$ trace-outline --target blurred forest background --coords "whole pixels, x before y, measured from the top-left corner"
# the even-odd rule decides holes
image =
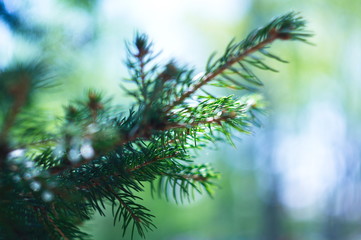
[[[62,114],[62,106],[84,93],[87,88],[96,88],[111,95],[127,109],[131,100],[117,87],[122,79],[127,77],[127,71],[123,64],[126,54],[124,42],[132,39],[136,31],[148,33],[158,49],[163,49],[163,58],[175,57],[181,63],[193,65],[201,72],[212,51],[221,52],[232,38],[242,39],[249,31],[268,22],[270,18],[293,10],[298,12],[309,21],[309,28],[316,34],[311,40],[315,45],[275,42],[273,51],[289,61],[287,65],[272,63],[279,73],[260,73],[260,78],[265,82],[264,93],[269,108],[261,120],[261,125],[251,136],[236,136],[236,148],[220,143],[195,154],[198,162],[209,161],[223,174],[213,200],[207,195],[196,196],[195,201],[182,205],[151,197],[150,192],[144,192],[145,205],[156,215],[155,223],[159,229],[147,234],[149,240],[361,240],[361,93],[361,0],[305,0],[301,1],[281,0],[135,0],[131,1],[97,0],[0,0],[0,69],[12,62],[41,55],[46,57],[57,69],[60,86],[45,93],[37,100],[39,107],[47,111],[51,120]],[[107,217],[96,216],[82,227],[98,240],[123,239],[120,227],[114,226],[110,210]]]

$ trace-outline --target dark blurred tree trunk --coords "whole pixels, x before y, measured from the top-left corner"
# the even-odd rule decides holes
[[[345,240],[344,230],[345,226],[345,224],[342,220],[337,217],[333,216],[329,214],[326,219],[324,229],[324,234],[325,239],[330,240]]]
[[[361,142],[357,134],[360,130],[352,122],[348,122],[347,126],[353,126],[348,129],[347,141],[343,142],[344,146],[340,147],[343,157],[338,168],[338,182],[334,187],[332,192],[328,197],[325,210],[325,217],[323,225],[322,233],[325,239],[332,240],[359,239],[360,234],[359,221],[361,217],[361,207],[359,190],[360,188],[360,164],[361,152],[360,148]]]
[[[281,217],[282,208],[279,200],[280,196],[280,189],[279,182],[278,178],[274,172],[270,172],[270,181],[269,188],[267,191],[264,202],[264,216],[263,218],[264,222],[264,226],[263,239],[268,240],[280,240],[282,235],[282,215]]]
[[[259,144],[264,147],[262,152],[255,150],[258,159],[262,159],[262,163],[263,169],[261,173],[266,181],[266,186],[263,193],[262,226],[262,234],[260,239],[267,240],[281,240],[283,235],[283,228],[282,205],[280,201],[280,197],[282,189],[282,186],[280,177],[277,173],[273,155],[272,154],[274,151],[274,143],[276,138],[274,133],[275,125],[271,122],[265,129],[263,138]]]
[[[325,217],[323,231],[323,235],[326,240],[343,240],[348,239],[347,236],[347,224],[343,218],[336,213],[335,214],[336,198],[336,194],[331,194],[328,201],[325,211]],[[339,191],[334,191],[337,192]]]

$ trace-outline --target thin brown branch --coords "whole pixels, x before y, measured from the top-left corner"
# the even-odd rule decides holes
[[[56,231],[59,233],[64,240],[69,240],[59,227],[55,224],[53,220],[49,215],[45,213],[47,217],[47,218]]]
[[[183,174],[174,174],[162,173],[164,174],[160,174],[162,175],[171,177],[174,176],[180,177],[186,179],[194,180],[195,181],[204,182],[208,180],[210,178],[199,175]]]
[[[247,49],[242,53],[232,58],[222,66],[217,69],[217,70],[206,75],[202,77],[198,83],[196,84],[190,89],[184,93],[170,105],[164,110],[164,113],[168,113],[175,107],[180,104],[186,99],[189,97],[199,89],[214,79],[228,69],[229,67],[238,62],[241,61],[251,54],[263,48],[277,39],[280,38],[279,34],[276,32],[271,32],[268,38],[267,38],[261,42],[254,46]]]
[[[201,121],[198,121],[190,123],[169,123],[164,126],[161,130],[166,130],[180,128],[186,128],[199,126],[209,124],[220,124],[225,121],[236,117],[236,115],[233,111],[226,115],[221,115],[220,117],[216,117]],[[75,169],[80,167],[90,162],[96,158],[100,156],[100,153],[94,155],[91,159],[84,160],[72,165],[68,165],[59,167],[54,167],[50,169],[50,173],[53,175],[59,174],[67,170]],[[121,140],[114,145],[116,146],[123,145],[127,143],[135,140],[138,138],[143,137],[143,133],[142,135],[140,131],[129,137]],[[126,171],[131,172],[148,165],[160,160],[168,158],[175,157],[176,154],[172,156],[168,156],[154,159],[148,162],[145,162]]]
[[[182,177],[186,179],[191,179],[195,181],[204,182],[208,180],[208,177],[206,177],[199,175],[179,175]]]
[[[158,157],[153,159],[153,160],[146,162],[143,163],[132,168],[126,170],[126,172],[131,173],[139,169],[149,165],[158,161],[171,158],[176,157],[178,153],[176,153],[176,154],[168,156],[162,157]],[[83,190],[92,187],[100,186],[102,184],[96,181],[102,179],[109,177],[115,176],[119,176],[120,174],[119,172],[115,172],[111,174],[106,176],[102,176],[98,178],[92,179],[91,184],[81,185],[77,187],[77,189],[81,189]]]
[[[107,189],[112,192],[114,197],[118,200],[118,201],[127,211],[132,217],[132,219],[133,219],[138,222],[140,223],[141,221],[141,219],[135,214],[133,210],[129,208],[119,196],[119,195],[110,188]]]
[[[186,128],[209,124],[221,124],[221,122],[237,117],[234,112],[230,112],[229,114],[218,117],[211,118],[206,120],[189,123],[167,123],[163,128],[157,130],[166,130],[180,128]],[[102,155],[99,153],[95,153],[93,157],[89,159],[84,159],[75,164],[70,165],[66,165],[49,169],[49,172],[53,175],[60,174],[66,170],[76,169],[92,161]],[[132,141],[136,140],[138,138],[145,137],[149,135],[148,133],[143,134],[140,130],[130,137],[124,138],[117,142],[113,147],[120,146]],[[175,156],[166,156],[168,157],[154,159],[148,162],[143,163],[131,169],[126,170],[131,172],[145,166],[157,161],[168,158],[175,157]]]
[[[56,232],[58,232],[60,236],[61,236],[63,240],[69,240],[69,239],[63,232],[55,223],[53,219],[51,218],[43,207],[35,207],[35,206],[33,207],[35,211],[39,210],[41,215],[39,216],[42,222],[43,221],[46,225],[48,220]],[[47,221],[45,219],[43,218],[46,217]]]
[[[145,93],[146,91],[146,83],[145,85],[146,75],[144,70],[145,66],[144,61],[144,57],[145,56],[141,55],[136,56],[138,57],[140,64],[140,74],[142,90],[141,91]],[[147,94],[145,94],[143,95],[144,99],[145,104],[147,101]]]
[[[201,121],[197,121],[189,123],[174,123],[168,124],[165,128],[165,130],[183,128],[190,128],[199,126],[203,125],[212,124],[220,124],[225,121],[229,119],[232,119],[236,117],[236,114],[232,112],[228,115],[221,116],[219,117],[215,117],[205,120]]]
[[[158,157],[153,159],[153,160],[145,162],[141,164],[127,170],[127,172],[132,172],[139,169],[149,165],[155,162],[162,160],[171,158],[176,157],[178,153],[175,153],[174,155],[162,157]]]

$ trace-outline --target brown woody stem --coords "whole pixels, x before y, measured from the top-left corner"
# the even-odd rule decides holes
[[[190,89],[184,93],[169,106],[163,111],[166,113],[170,112],[173,108],[180,104],[186,99],[189,97],[199,89],[214,79],[219,75],[221,74],[231,66],[236,63],[243,60],[245,58],[251,54],[263,48],[277,39],[280,38],[279,34],[276,32],[271,32],[268,38],[267,38],[261,42],[254,46],[247,49],[242,53],[232,58],[222,66],[217,69],[216,71],[209,73],[201,78],[201,80]]]

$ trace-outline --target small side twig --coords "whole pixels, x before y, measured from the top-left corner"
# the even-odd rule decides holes
[[[141,221],[141,219],[134,213],[132,209],[129,208],[125,202],[121,199],[117,193],[110,188],[107,189],[112,192],[114,197],[118,200],[118,202],[122,205],[135,221],[140,223]]]
[[[52,218],[48,215],[47,216],[46,214],[47,218],[56,231],[59,233],[64,240],[69,240],[59,227],[55,224]]]
[[[55,230],[55,231],[59,233],[63,240],[69,240],[69,239],[60,228],[56,225],[54,221],[48,214],[44,208],[40,207],[34,207],[34,210],[39,210],[41,214],[40,217],[40,218],[46,225],[46,220],[50,223]],[[46,219],[43,218],[46,217]]]
[[[256,45],[247,49],[242,53],[232,58],[222,66],[217,69],[217,70],[206,75],[201,78],[200,81],[187,91],[182,94],[182,95],[166,108],[164,109],[164,113],[166,114],[170,112],[173,108],[180,104],[186,99],[189,97],[199,89],[214,79],[228,69],[229,67],[238,62],[241,61],[251,54],[263,48],[277,39],[281,38],[281,35],[275,31],[269,34],[268,38],[265,39]]]
[[[127,170],[127,172],[132,172],[149,165],[155,162],[162,160],[171,158],[176,157],[178,153],[176,152],[174,155],[162,157],[158,157],[153,159],[153,160],[145,162],[141,164]]]
[[[232,112],[228,115],[221,116],[219,117],[215,117],[205,120],[201,121],[197,121],[189,123],[173,123],[166,125],[165,130],[183,128],[190,128],[199,126],[203,125],[212,124],[220,124],[225,121],[235,118],[237,116],[236,113]]]

